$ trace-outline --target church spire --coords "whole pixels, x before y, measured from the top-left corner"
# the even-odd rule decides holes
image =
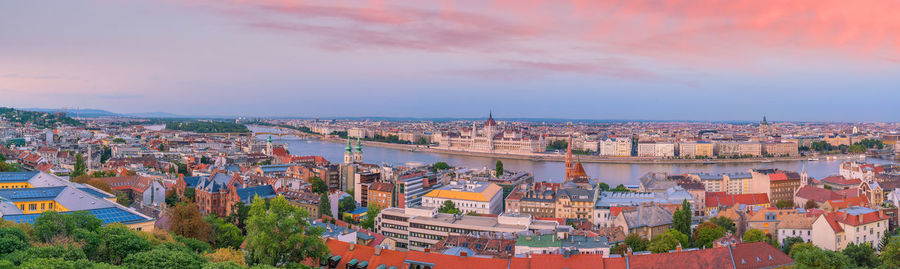
[[[351,153],[352,151],[352,146],[350,137],[348,137],[347,140],[347,146],[345,148],[345,152],[347,153]]]

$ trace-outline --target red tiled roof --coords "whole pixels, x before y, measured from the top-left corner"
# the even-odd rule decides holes
[[[858,185],[862,182],[861,181],[860,179],[848,179],[842,176],[838,175],[833,175],[822,179],[822,182],[840,185]]]
[[[845,197],[838,193],[838,192],[826,189],[808,185],[802,187],[796,192],[795,197],[798,197],[806,199],[815,201],[819,203],[823,203],[829,200],[840,199]]]
[[[630,268],[731,268],[732,263],[728,247],[718,247],[709,249],[654,254],[652,255],[635,255],[627,257]]]
[[[389,193],[393,191],[393,187],[394,187],[392,183],[380,182],[375,182],[370,185],[368,189],[370,191],[374,191],[387,192]]]
[[[776,248],[764,242],[755,242],[735,245],[731,250],[735,268],[773,268],[785,266],[793,264],[794,262],[791,258]]]
[[[724,192],[707,192],[705,200],[706,207],[710,207],[725,206],[729,207],[738,204],[750,205],[767,204],[769,203],[768,195],[764,193],[736,194],[728,194]]]
[[[857,226],[872,223],[883,220],[890,219],[883,212],[879,211],[863,214],[853,215],[838,211],[830,214],[836,222],[842,223],[853,226]]]
[[[782,173],[772,173],[774,174],[769,174],[769,177],[771,181],[775,181],[784,180],[788,179],[786,174]]]
[[[866,195],[861,195],[863,196],[840,199],[832,200],[825,201],[830,204],[832,208],[836,210],[846,208],[853,206],[868,206],[868,199]]]

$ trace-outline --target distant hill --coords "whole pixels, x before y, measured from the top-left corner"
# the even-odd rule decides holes
[[[37,108],[22,108],[19,110],[29,111],[49,113],[64,112],[69,116],[74,117],[92,118],[99,117],[113,117],[120,116],[119,114],[104,110],[96,109],[59,109]]]
[[[0,107],[0,117],[14,123],[19,123],[24,125],[31,124],[40,128],[53,128],[62,125],[68,125],[75,126],[82,125],[83,123],[66,115],[46,112],[29,111],[14,109],[12,108]]]

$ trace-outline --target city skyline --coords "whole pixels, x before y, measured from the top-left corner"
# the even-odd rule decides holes
[[[776,121],[895,121],[900,111],[892,108],[900,93],[894,89],[900,75],[900,40],[894,32],[900,22],[891,12],[899,7],[894,3],[859,4],[836,1],[800,1],[777,5],[764,1],[733,1],[718,3],[575,1],[562,4],[537,1],[508,1],[486,2],[444,1],[437,5],[398,2],[266,1],[117,2],[85,1],[52,3],[3,2],[0,8],[8,13],[0,18],[0,95],[4,96],[2,106],[55,108],[68,107],[103,109],[119,113],[164,112],[185,115],[207,115],[285,117],[344,117],[483,118],[491,109],[501,118],[535,118],[728,121],[735,120],[757,121],[764,115]]]

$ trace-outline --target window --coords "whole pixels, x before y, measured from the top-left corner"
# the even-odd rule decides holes
[[[34,211],[37,210],[37,205],[33,203],[31,204],[29,204],[29,209],[30,211]]]

